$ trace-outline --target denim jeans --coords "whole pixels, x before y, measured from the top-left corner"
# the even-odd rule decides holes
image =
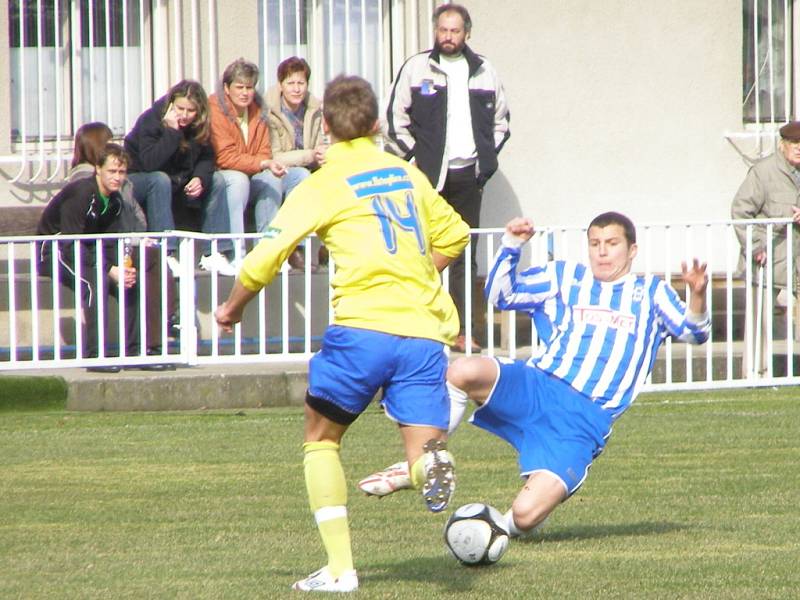
[[[175,226],[172,204],[172,185],[168,175],[162,171],[129,173],[128,178],[133,185],[134,197],[145,210],[149,230],[154,232],[174,230]],[[183,196],[177,201],[188,202],[199,201],[201,213],[201,232],[206,233],[230,233],[230,225],[224,190],[224,180],[215,173],[210,190],[206,190],[202,197],[194,201]],[[218,251],[223,252],[231,251],[232,245],[229,239],[218,243]],[[169,238],[167,244],[170,251],[177,250],[177,239]],[[210,251],[210,242],[203,242],[203,253],[207,255]]]
[[[244,213],[248,202],[253,202],[256,228],[257,232],[263,232],[275,217],[285,197],[302,181],[309,175],[309,171],[302,167],[290,167],[282,178],[276,177],[268,168],[249,177],[243,172],[232,170],[220,170],[215,173],[215,183],[219,176],[224,183],[227,206],[232,233],[243,233],[245,229],[244,224]]]

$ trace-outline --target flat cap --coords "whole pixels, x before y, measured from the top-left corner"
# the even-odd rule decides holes
[[[800,121],[793,121],[788,123],[781,127],[779,131],[782,138],[788,141],[800,141]]]

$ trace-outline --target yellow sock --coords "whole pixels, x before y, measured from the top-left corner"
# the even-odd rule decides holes
[[[304,472],[310,507],[314,515],[328,558],[328,569],[335,578],[345,571],[353,569],[352,553],[346,506],[347,492],[345,477],[340,460],[338,444],[328,441],[308,442],[303,445],[304,455]]]
[[[415,461],[410,470],[411,482],[414,489],[421,489],[425,480],[425,453],[420,458]]]

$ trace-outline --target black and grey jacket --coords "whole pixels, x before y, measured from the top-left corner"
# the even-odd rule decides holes
[[[66,185],[60,192],[53,197],[43,211],[37,226],[37,235],[74,234],[93,234],[116,233],[120,231],[120,217],[122,210],[122,198],[118,192],[111,193],[108,206],[104,210],[95,176],[79,179]],[[94,240],[86,240],[81,243],[81,262],[84,267],[97,265],[96,246]],[[107,272],[117,262],[114,239],[109,239],[103,245],[103,271]],[[74,267],[74,242],[59,242],[59,260],[70,267]],[[40,263],[44,263],[45,271],[50,267],[52,243],[45,242],[40,244],[38,255]]]
[[[391,90],[386,113],[385,133],[407,161],[414,158],[417,166],[424,172],[435,187],[442,190],[448,167],[445,157],[447,106],[447,75],[439,65],[439,51],[434,49],[411,56],[401,68]],[[465,46],[463,53],[469,65],[469,86],[472,129],[478,157],[477,174],[478,184],[481,188],[498,168],[497,155],[510,135],[509,126],[510,115],[502,86],[495,70],[485,58]]]

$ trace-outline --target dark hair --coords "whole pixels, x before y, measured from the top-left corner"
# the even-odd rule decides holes
[[[87,163],[95,166],[99,164],[98,158],[106,145],[113,137],[112,131],[105,123],[99,122],[91,122],[83,125],[76,131],[74,143],[73,156],[71,166],[74,167],[82,163]]]
[[[240,57],[226,67],[223,73],[222,80],[223,85],[229,86],[237,80],[241,80],[249,82],[254,86],[258,83],[259,77],[259,69],[257,65],[241,57]]]
[[[623,228],[625,237],[629,246],[636,243],[636,231],[633,222],[626,216],[620,213],[611,211],[600,214],[593,219],[589,225],[589,228],[596,227],[603,228],[612,225],[618,225]]]
[[[165,105],[164,103],[162,118],[169,107],[177,98],[185,98],[192,102],[197,109],[197,115],[192,123],[188,127],[193,135],[195,141],[200,144],[204,144],[208,142],[210,138],[210,129],[209,108],[207,95],[203,87],[199,82],[192,80],[181,80],[170,89],[167,95]]]
[[[299,72],[303,72],[307,81],[310,80],[311,71],[310,67],[305,59],[296,56],[292,56],[284,60],[278,65],[277,72],[277,79],[280,84],[282,82],[288,77],[294,73]]]
[[[369,83],[360,77],[339,75],[326,86],[323,101],[323,115],[332,135],[339,141],[345,141],[373,134],[378,116],[378,103],[374,92]]]
[[[130,162],[129,155],[121,145],[114,143],[107,143],[98,153],[96,166],[101,167],[103,166],[109,158],[115,158],[122,164],[128,165]]]
[[[448,3],[438,6],[434,11],[432,20],[435,27],[438,24],[438,20],[441,15],[445,13],[452,12],[459,14],[462,18],[464,25],[464,30],[467,34],[471,32],[472,23],[470,15],[467,9],[463,6],[459,4]]]

